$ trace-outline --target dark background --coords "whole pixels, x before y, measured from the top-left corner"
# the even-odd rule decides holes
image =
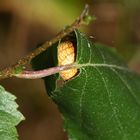
[[[71,24],[75,19],[81,12],[85,4],[88,3],[90,6],[90,13],[96,15],[96,20],[88,26],[81,27],[80,30],[84,32],[95,42],[99,42],[107,45],[110,47],[115,47],[122,56],[129,66],[138,73],[140,73],[140,1],[138,0],[68,0],[0,0],[0,68],[1,70],[6,67],[11,65],[34,49],[39,44],[54,37],[57,33],[67,25]],[[66,133],[63,132],[62,122],[63,122],[55,104],[50,100],[46,93],[44,85],[42,80],[24,80],[12,78],[1,81],[0,80],[0,84],[4,86],[6,90],[10,91],[12,93],[17,96],[17,100],[16,100],[19,105],[19,110],[23,113],[26,118],[18,127],[18,131],[20,136],[20,140],[67,140]]]

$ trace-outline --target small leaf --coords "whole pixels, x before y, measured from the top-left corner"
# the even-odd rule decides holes
[[[13,73],[14,74],[19,74],[23,72],[24,68],[23,66],[20,66],[16,67]]]
[[[13,101],[17,98],[15,96],[6,91],[5,90],[1,85],[0,87],[0,140],[17,140],[18,138],[17,130],[16,130],[15,126],[17,126],[20,122],[20,121],[24,120],[24,118],[22,114],[18,111],[17,110],[18,105],[17,105],[15,101]]]
[[[88,40],[86,36],[76,30],[76,31],[65,38],[70,40],[68,41],[73,41],[77,47],[77,52],[76,63],[79,67],[79,73],[73,78],[60,84],[57,84],[62,80],[59,74],[54,75],[44,78],[46,87],[49,95],[54,101],[57,104],[60,111],[63,115],[64,121],[64,128],[68,133],[69,137],[73,140],[136,140],[140,139],[140,76],[131,71],[123,61],[119,58],[117,54],[111,51],[103,45],[99,44],[94,44]],[[40,55],[33,60],[33,64],[35,69],[42,69],[48,67],[57,66],[57,44],[56,44]],[[62,41],[66,40],[64,38]]]
[[[90,22],[96,20],[96,17],[94,16],[86,15],[83,20],[84,23],[88,25],[90,23],[92,23]]]

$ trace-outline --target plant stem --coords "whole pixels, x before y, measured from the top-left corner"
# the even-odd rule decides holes
[[[13,76],[18,72],[16,71],[20,69],[20,73],[22,73],[24,69],[26,64],[30,63],[31,60],[38,55],[43,52],[50,47],[55,43],[64,37],[69,34],[77,28],[82,24],[86,24],[86,21],[85,20],[88,15],[88,11],[89,9],[88,5],[85,5],[85,7],[83,11],[79,17],[69,26],[58,33],[52,40],[48,41],[46,41],[43,45],[36,49],[32,52],[30,53],[26,56],[19,60],[16,64],[9,67],[5,69],[0,72],[0,79],[8,78]]]
[[[23,71],[23,72],[18,74],[14,74],[14,76],[18,78],[29,79],[36,79],[41,78],[52,75],[64,70],[72,69],[76,66],[73,64],[69,64],[67,65],[59,66],[46,69],[42,70],[34,71]]]

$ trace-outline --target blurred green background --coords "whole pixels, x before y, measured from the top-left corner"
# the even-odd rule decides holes
[[[83,9],[85,4],[90,4],[90,14],[96,16],[96,20],[88,26],[81,27],[80,30],[86,33],[93,42],[98,42],[103,43],[111,47],[115,47],[130,67],[138,73],[140,73],[140,0],[77,0],[31,0],[0,0],[0,70],[14,63],[34,49],[39,44],[54,37],[60,30],[74,21],[76,17],[80,14]],[[20,136],[20,140],[67,140],[67,134],[63,131],[61,115],[58,111],[56,106],[49,98],[46,93],[44,85],[42,80],[24,80],[12,78],[1,81],[0,80],[0,84],[4,86],[7,90],[11,92],[17,96],[17,101],[19,105],[19,110],[23,113],[26,118],[18,127],[18,131]]]

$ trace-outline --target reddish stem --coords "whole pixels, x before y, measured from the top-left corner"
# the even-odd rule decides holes
[[[61,71],[71,69],[75,67],[75,65],[73,64],[69,64],[67,65],[59,66],[46,69],[35,71],[23,71],[22,73],[18,74],[17,74],[12,75],[19,78],[28,79],[36,79],[45,77],[50,75],[55,74]]]

